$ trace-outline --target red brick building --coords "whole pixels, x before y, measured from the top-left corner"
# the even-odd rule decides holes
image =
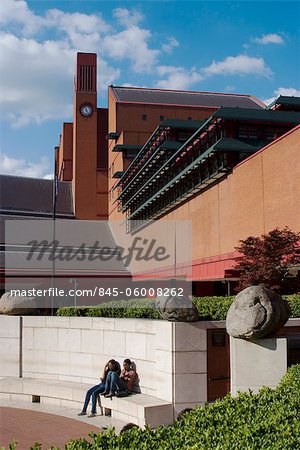
[[[97,108],[96,55],[78,53],[76,66],[73,123],[64,123],[57,158],[59,180],[72,182],[74,213],[77,219],[116,219],[127,218],[129,225],[133,219],[136,226],[146,220],[190,219],[192,223],[193,253],[193,277],[195,292],[199,294],[218,292],[226,280],[233,279],[232,269],[236,256],[234,249],[239,240],[251,235],[260,235],[276,227],[288,226],[295,231],[300,231],[300,186],[299,182],[300,164],[300,98],[279,97],[269,109],[257,99],[248,95],[177,91],[109,86],[108,91],[108,108]]]

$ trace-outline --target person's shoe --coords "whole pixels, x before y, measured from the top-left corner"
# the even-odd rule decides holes
[[[106,393],[105,398],[111,398],[116,395],[114,394],[116,393],[111,392],[107,394]]]
[[[96,416],[96,413],[91,413],[86,417],[91,418]]]
[[[104,396],[110,393],[107,391],[105,391],[99,394],[102,396]]]
[[[76,415],[81,416],[82,416],[86,415],[86,412],[82,411]]]

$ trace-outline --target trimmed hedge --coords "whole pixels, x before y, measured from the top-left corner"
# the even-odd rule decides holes
[[[201,320],[225,320],[229,308],[235,297],[231,296],[232,297],[193,297],[193,302],[197,309]]]
[[[132,300],[126,300],[106,302],[100,305],[96,306],[68,307],[61,308],[57,311],[57,315],[62,316],[77,316],[100,317],[136,318],[162,319],[161,315],[155,307],[155,300],[151,299],[136,299]],[[235,297],[193,297],[193,301],[200,315],[200,320],[225,320],[229,308],[234,298]],[[289,303],[292,312],[291,317],[300,318],[300,295],[289,295],[283,296]]]
[[[250,391],[246,393],[241,393],[233,399],[229,394],[225,397],[203,407],[197,407],[186,413],[171,425],[158,427],[156,430],[133,428],[117,436],[112,428],[97,435],[92,433],[92,442],[82,439],[69,441],[65,446],[65,450],[104,450],[108,449],[125,450],[254,450],[294,450],[300,447],[300,366],[292,366],[283,378],[279,386],[274,390],[267,388],[262,388],[256,396]]]
[[[76,316],[99,317],[131,318],[163,319],[162,318],[159,312],[155,307],[155,300],[143,299],[136,299],[132,300],[125,300],[106,302],[100,305],[96,306],[68,307],[60,308],[56,314],[60,316]]]
[[[285,295],[281,296],[288,301],[291,309],[291,317],[296,318],[300,318],[300,296],[299,294],[296,294],[292,295]]]

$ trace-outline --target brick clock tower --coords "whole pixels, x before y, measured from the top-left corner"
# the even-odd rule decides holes
[[[73,174],[72,179],[74,208],[77,219],[99,219],[99,214],[97,217],[97,203],[96,199],[97,195],[97,54],[77,53],[77,59],[74,89],[73,148]]]

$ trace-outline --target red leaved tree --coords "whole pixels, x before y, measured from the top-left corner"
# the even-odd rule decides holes
[[[277,228],[260,237],[256,237],[250,236],[244,240],[240,240],[240,245],[234,248],[243,255],[239,258],[235,268],[241,273],[238,288],[240,290],[252,285],[264,284],[267,287],[281,293],[290,293],[295,292],[300,288],[299,278],[291,273],[291,267],[300,264],[300,249],[299,245],[300,237],[300,233],[296,233],[286,227],[282,229]]]

